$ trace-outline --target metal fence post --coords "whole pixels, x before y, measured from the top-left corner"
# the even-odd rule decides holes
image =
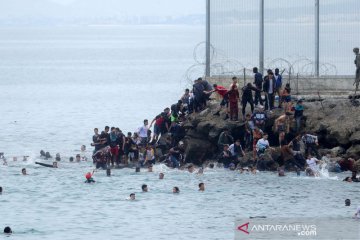
[[[260,5],[259,28],[260,29],[259,36],[259,71],[262,75],[264,72],[264,0],[260,0]]]
[[[210,77],[210,51],[211,49],[210,44],[211,46],[210,37],[210,0],[206,0],[206,66],[205,73],[206,77]]]
[[[315,76],[318,77],[319,77],[319,44],[320,44],[319,40],[320,36],[319,34],[320,22],[320,14],[319,10],[320,10],[319,0],[315,0],[315,67]]]

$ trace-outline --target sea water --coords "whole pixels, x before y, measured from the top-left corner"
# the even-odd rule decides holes
[[[93,169],[92,162],[69,163],[67,159],[77,153],[91,157],[90,145],[93,127],[118,126],[125,132],[137,130],[145,117],[151,119],[165,107],[177,101],[183,90],[184,73],[193,62],[193,47],[203,39],[204,32],[202,27],[139,26],[134,27],[111,27],[0,29],[0,127],[0,150],[8,159],[8,166],[0,165],[0,185],[5,190],[0,197],[0,229],[8,225],[12,227],[14,234],[10,239],[203,239],[234,239],[236,219],[254,216],[265,216],[269,218],[294,217],[335,217],[352,219],[356,206],[360,204],[359,184],[340,181],[351,173],[323,175],[319,178],[297,177],[295,172],[280,178],[274,173],[242,174],[221,169],[208,169],[201,175],[169,169],[162,165],[155,165],[153,173],[143,172],[136,174],[133,169],[113,170],[111,177],[107,177],[105,171],[95,172],[96,184],[84,184],[85,173]],[[53,162],[38,158],[40,149],[48,151],[54,156],[57,151],[63,155],[57,170],[36,165],[34,161]],[[199,182],[205,182],[206,192],[198,192]],[[149,193],[141,193],[141,184],[148,184]],[[352,207],[344,207],[345,198],[351,199]],[[136,201],[126,200],[132,192],[136,193]],[[180,194],[171,194],[174,186],[180,187]],[[84,143],[88,149],[86,153],[80,153],[80,147]],[[20,175],[22,167],[27,167],[28,176]],[[157,179],[159,172],[165,172],[164,180]],[[30,156],[26,162],[21,161],[24,155]],[[16,162],[11,159],[15,156],[19,157]]]

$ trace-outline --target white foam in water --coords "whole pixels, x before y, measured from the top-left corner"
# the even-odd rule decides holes
[[[327,168],[327,163],[321,163],[323,164],[319,164],[319,167],[320,171],[319,169],[320,176],[316,177],[318,178],[325,179],[338,180],[340,179],[336,176],[331,177]]]

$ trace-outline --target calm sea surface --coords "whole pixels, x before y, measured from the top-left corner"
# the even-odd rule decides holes
[[[204,31],[202,27],[138,26],[134,27],[101,27],[34,29],[0,29],[0,152],[5,152],[10,166],[0,165],[0,185],[5,191],[0,197],[0,231],[5,226],[11,226],[15,234],[8,239],[202,239],[233,239],[236,219],[254,216],[265,216],[269,218],[288,217],[331,217],[348,218],[354,214],[356,206],[360,204],[359,184],[345,184],[340,180],[350,173],[316,179],[296,176],[290,173],[284,178],[278,178],[274,173],[242,174],[221,169],[207,169],[202,176],[169,169],[162,165],[155,166],[154,173],[143,172],[136,174],[131,170],[114,170],[112,177],[106,177],[103,171],[95,173],[96,184],[90,185],[84,184],[84,174],[94,168],[90,162],[68,163],[67,158],[80,152],[80,145],[85,144],[88,148],[86,155],[90,156],[92,130],[95,126],[101,129],[106,125],[118,126],[124,131],[134,131],[140,126],[144,118],[151,118],[178,99],[186,82],[184,73],[194,63],[193,47],[204,38]],[[54,154],[59,151],[63,157],[58,169],[40,167],[34,164],[41,148]],[[197,185],[203,181],[206,186],[206,192],[198,192]],[[145,182],[149,188],[149,193],[140,193],[141,186]],[[349,208],[344,207],[345,198],[351,198],[353,205]],[[136,193],[136,201],[125,200],[132,191]],[[173,186],[179,186],[181,193],[177,195],[171,193]],[[20,175],[21,167],[27,167],[29,176]],[[158,180],[158,172],[165,172],[165,180]],[[22,162],[22,155],[30,155],[28,162]],[[12,161],[13,156],[19,156],[17,163]]]

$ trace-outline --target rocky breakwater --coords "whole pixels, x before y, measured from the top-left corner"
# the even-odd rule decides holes
[[[319,139],[319,147],[322,152],[336,152],[336,155],[346,157],[360,158],[360,111],[359,102],[354,102],[347,99],[336,100],[328,99],[320,101],[304,101],[305,112],[304,110],[304,125],[302,131],[306,131],[318,135]],[[183,125],[186,130],[186,135],[183,140],[185,144],[186,161],[199,165],[208,160],[217,160],[219,150],[217,144],[218,138],[220,134],[225,128],[229,129],[234,139],[243,139],[245,132],[245,125],[243,121],[236,122],[227,120],[223,120],[224,116],[214,116],[213,113],[218,105],[217,101],[211,101],[205,110],[199,113],[189,116]],[[283,110],[277,109],[268,115],[269,119],[264,130],[269,134],[269,139],[270,145],[274,146],[278,145],[277,134],[273,132],[273,125],[276,118],[283,114]],[[274,165],[270,170],[275,170],[277,166],[276,161],[280,154],[277,146],[273,152],[265,157],[270,160],[274,160]],[[243,162],[244,165],[252,163],[252,152],[247,152]],[[356,163],[360,166],[360,160]],[[294,130],[294,124],[291,129]],[[289,139],[293,136],[290,134]]]

